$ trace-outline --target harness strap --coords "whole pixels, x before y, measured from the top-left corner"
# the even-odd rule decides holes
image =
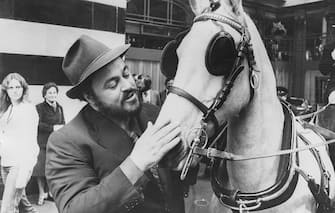
[[[200,101],[192,95],[184,90],[178,87],[173,86],[169,86],[168,88],[168,92],[171,93],[175,94],[184,98],[192,103],[196,106],[197,106],[200,111],[204,113],[206,113],[208,111],[208,107],[206,106]]]
[[[332,206],[332,202],[329,196],[329,189],[330,175],[327,170],[321,158],[319,151],[314,147],[310,149],[310,150],[317,162],[320,169],[321,177],[320,185],[316,183],[314,178],[307,174],[302,169],[298,168],[295,169],[297,170],[306,181],[311,192],[314,198],[318,204],[318,212],[321,213],[333,212],[335,210],[335,206]],[[308,139],[298,132],[298,135],[306,145],[310,145],[311,143]]]
[[[321,184],[322,188],[324,188],[328,190],[329,186],[329,175],[324,164],[324,163],[321,158],[319,151],[315,148],[311,148],[310,150],[317,162],[320,169],[321,175]],[[298,135],[303,141],[306,145],[308,145],[312,143],[305,137],[300,133],[298,133]]]
[[[196,154],[209,157],[210,158],[218,158],[233,161],[241,161],[258,159],[265,158],[274,157],[284,155],[286,155],[311,149],[316,147],[323,146],[330,144],[335,143],[335,139],[321,143],[313,144],[305,146],[305,147],[289,149],[285,150],[281,150],[277,152],[267,154],[255,155],[238,155],[224,151],[218,150],[214,148],[202,149],[204,148],[196,147],[194,150],[194,154]]]
[[[244,28],[240,23],[233,19],[223,15],[214,13],[205,12],[195,17],[193,21],[194,23],[197,22],[210,20],[214,20],[218,21],[222,23],[226,23],[227,24],[233,28],[242,35]]]
[[[319,213],[323,213],[332,212],[334,209],[334,207],[332,207],[331,200],[328,195],[328,192],[324,189],[318,184],[316,183],[314,178],[313,178],[300,168],[298,167],[297,166],[296,170],[304,179],[308,184],[308,186],[314,198],[318,204],[318,211]]]
[[[207,114],[210,109],[200,101],[192,95],[184,90],[180,88],[173,86],[169,86],[168,88],[168,92],[171,93],[172,93],[184,98],[189,101],[197,107],[203,114]],[[214,122],[215,128],[216,130],[219,126],[219,124],[217,119],[215,115],[213,114],[210,115],[210,120]]]

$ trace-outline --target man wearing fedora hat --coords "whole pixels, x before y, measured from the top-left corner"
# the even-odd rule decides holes
[[[166,153],[178,144],[180,140],[180,128],[178,124],[170,122],[157,124],[152,124],[159,112],[155,106],[140,103],[135,82],[127,66],[122,58],[128,49],[130,45],[122,45],[111,49],[99,42],[87,36],[81,36],[69,49],[63,61],[63,69],[73,86],[66,94],[69,98],[84,100],[87,104],[72,121],[50,136],[47,147],[46,170],[47,181],[59,211],[63,213],[77,212],[84,213],[109,213],[113,212],[160,213],[166,212],[179,213],[184,212],[184,203],[181,184],[178,177],[170,170],[157,167],[158,163]]]

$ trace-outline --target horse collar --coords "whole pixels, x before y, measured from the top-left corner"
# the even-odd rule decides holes
[[[280,160],[280,165],[276,183],[267,189],[257,192],[250,193],[242,192],[237,189],[235,190],[231,190],[224,188],[218,177],[221,160],[217,159],[213,160],[211,179],[212,188],[215,194],[222,204],[233,210],[237,211],[242,209],[249,211],[258,211],[276,206],[284,202],[290,198],[296,187],[298,180],[299,174],[295,171],[294,166],[297,162],[296,155],[292,153],[289,155],[282,156]],[[284,104],[283,107],[285,117],[283,135],[282,149],[295,148],[297,145],[294,123],[294,119],[292,113]]]

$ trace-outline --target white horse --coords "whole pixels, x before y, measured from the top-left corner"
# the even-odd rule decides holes
[[[241,0],[188,0],[196,17],[190,30],[180,35],[170,44],[165,49],[161,63],[162,71],[166,74],[174,77],[174,81],[156,122],[170,120],[181,123],[182,129],[182,143],[168,154],[164,161],[179,170],[188,165],[187,154],[193,143],[194,153],[216,159],[213,167],[211,180],[214,193],[212,204],[212,212],[242,212],[246,211],[267,212],[334,212],[331,207],[335,192],[334,171],[325,146],[312,147],[326,142],[310,129],[304,129],[291,112],[277,98],[274,72],[262,40],[256,27],[248,15],[244,12]],[[202,149],[197,146],[200,141],[217,133],[227,121],[228,125],[225,152],[214,149]],[[191,166],[197,161],[193,160]]]

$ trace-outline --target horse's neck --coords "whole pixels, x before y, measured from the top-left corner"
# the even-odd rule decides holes
[[[282,134],[284,119],[281,106],[278,100],[268,101],[261,101],[261,96],[255,94],[254,98],[245,110],[241,112],[239,116],[229,121],[227,151],[235,154],[244,155],[258,155],[268,153],[273,153],[280,150],[282,141]],[[253,192],[264,189],[274,184],[277,177],[277,171],[279,163],[279,157],[274,157],[272,158],[260,159],[256,160],[244,161],[228,162],[227,166],[229,175],[230,183],[234,188],[238,187],[240,190],[248,192]]]
[[[227,151],[235,154],[246,155],[255,155],[269,153],[273,153],[280,150],[282,141],[282,133],[284,121],[284,117],[281,105],[276,94],[276,81],[271,63],[267,55],[266,50],[259,33],[255,25],[248,15],[244,13],[239,1],[230,0],[221,1],[220,11],[216,12],[237,18],[241,23],[247,27],[251,37],[251,42],[255,55],[256,66],[254,67],[256,76],[258,76],[259,83],[259,87],[255,89],[253,98],[236,117],[229,120],[228,137]],[[228,162],[227,166],[229,177],[229,183],[233,188],[237,188],[246,192],[253,192],[261,190],[274,184],[277,177],[277,171],[279,163],[279,157],[246,161]]]

